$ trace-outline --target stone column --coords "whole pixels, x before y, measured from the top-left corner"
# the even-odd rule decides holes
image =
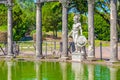
[[[12,8],[13,4],[12,6],[12,0],[8,0],[7,7],[8,5],[8,32],[7,30],[8,34],[7,37],[8,35],[7,40],[8,51],[7,49],[8,53],[8,57],[12,57],[13,55],[13,41],[12,28],[13,24],[12,26],[13,21],[12,16]]]
[[[89,60],[93,60],[95,57],[95,49],[94,42],[95,44],[94,33],[94,0],[88,0],[88,58]]]
[[[7,71],[8,75],[7,80],[12,80],[12,66],[13,62],[7,62],[8,70],[7,69],[8,73]]]
[[[115,62],[118,61],[118,47],[117,42],[118,44],[117,33],[117,0],[111,0],[110,3],[110,11],[111,9],[110,18],[110,31],[111,29],[110,34],[110,40],[111,52],[111,56],[110,60],[111,62]]]
[[[42,15],[41,4],[39,0],[37,0],[36,5],[36,57],[38,58],[42,58]]]
[[[68,23],[68,16],[67,11],[68,13],[67,4],[67,0],[65,3],[64,1],[60,3],[62,3],[62,45],[63,43],[62,48],[62,57],[67,57],[68,55],[68,27],[67,29]]]

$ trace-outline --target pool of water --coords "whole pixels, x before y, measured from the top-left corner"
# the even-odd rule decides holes
[[[0,61],[0,80],[120,80],[120,70],[119,68],[115,68],[107,66],[98,65],[86,64],[77,63],[63,62],[39,62],[23,61]]]

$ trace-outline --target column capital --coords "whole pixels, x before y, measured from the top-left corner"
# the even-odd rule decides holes
[[[116,0],[110,0],[116,2],[118,1]]]
[[[12,7],[15,5],[11,2],[6,2],[5,4],[8,8],[8,9],[12,10]]]
[[[35,2],[36,6],[41,6],[41,3],[43,3],[39,0],[38,0]]]
[[[94,4],[95,2],[95,0],[87,0],[88,2],[88,4]]]
[[[36,0],[35,4],[41,4],[41,0]]]
[[[68,8],[70,1],[71,0],[59,0],[59,1],[62,5],[64,7]]]

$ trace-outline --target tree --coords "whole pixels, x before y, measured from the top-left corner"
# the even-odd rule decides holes
[[[87,2],[88,4],[87,0],[73,0],[72,4],[75,4],[71,7],[73,7],[73,6],[77,8],[77,9],[80,13],[81,14],[86,14],[88,11],[88,6]]]
[[[108,23],[103,19],[104,18],[99,15],[100,14],[95,14],[95,19],[94,17],[95,21],[94,19],[95,27],[95,35],[96,39],[101,40],[105,40],[106,41],[110,40],[110,27]]]
[[[7,25],[7,8],[4,4],[0,4],[0,26]]]
[[[13,3],[15,4],[13,8],[13,34],[14,40],[19,40],[26,35],[24,34],[26,33],[30,33],[35,26],[35,7],[34,3],[27,1],[26,1],[23,3],[22,1],[21,4],[22,2],[24,5],[24,6],[20,4],[20,2],[17,1],[19,0],[17,0]]]
[[[61,7],[60,3],[56,2],[52,2],[50,3],[46,3],[43,5],[42,12],[43,16],[42,14],[43,19],[42,17],[43,22],[42,20],[43,24],[43,27],[44,25],[43,30],[45,30],[46,32],[49,31],[53,31],[53,34],[56,38],[57,36],[57,32],[59,28],[60,30],[62,18],[61,15],[62,17],[61,12]]]

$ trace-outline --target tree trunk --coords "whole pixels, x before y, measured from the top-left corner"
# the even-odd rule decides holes
[[[110,5],[111,14],[110,15],[110,31],[111,29],[110,34],[110,40],[111,52],[111,56],[110,60],[111,62],[115,62],[118,61],[118,48],[117,41],[118,43],[117,34],[117,0],[111,0]]]
[[[88,0],[88,59],[93,60],[95,56],[95,49],[94,42],[95,44],[94,33],[94,0]]]
[[[55,33],[56,35],[55,35],[57,39],[57,29],[56,28]]]
[[[41,4],[42,3],[38,2],[36,4],[36,57],[38,58],[42,58],[42,15]]]

